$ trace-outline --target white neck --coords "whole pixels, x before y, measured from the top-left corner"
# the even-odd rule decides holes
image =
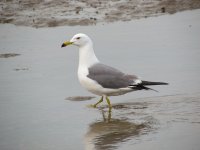
[[[79,68],[81,67],[85,67],[87,68],[93,65],[94,64],[99,62],[99,61],[96,56],[93,49],[93,45],[92,42],[90,42],[81,47],[79,47]]]

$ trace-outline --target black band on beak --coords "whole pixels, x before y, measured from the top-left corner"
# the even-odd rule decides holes
[[[60,48],[65,47],[69,45],[73,44],[73,42],[68,41],[64,42],[61,46],[62,47]]]
[[[61,46],[61,48],[66,46],[66,44],[64,42]]]

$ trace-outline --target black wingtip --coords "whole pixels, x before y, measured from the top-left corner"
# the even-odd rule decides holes
[[[160,85],[169,85],[169,83],[161,82],[162,84]]]
[[[148,85],[146,86],[151,85],[169,85],[169,83],[163,82],[156,82],[146,81],[142,81],[142,83],[140,84],[144,85]]]
[[[158,85],[169,85],[169,83],[162,82],[158,82],[157,86]]]

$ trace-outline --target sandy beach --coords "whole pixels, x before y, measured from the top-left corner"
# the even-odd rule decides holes
[[[6,17],[8,19],[14,17],[10,24],[0,24],[0,150],[108,150],[128,150],[132,149],[141,150],[151,149],[158,150],[199,150],[200,128],[200,48],[199,40],[200,38],[200,9],[183,11],[173,14],[168,12],[166,7],[166,12],[156,17],[149,16],[134,20],[122,22],[120,18],[113,21],[116,23],[108,23],[106,19],[97,18],[95,26],[75,26],[68,21],[50,26],[60,26],[49,28],[48,19],[40,22],[36,19],[35,24],[28,20],[23,24],[23,15],[25,10],[21,11],[22,15]],[[110,65],[130,74],[136,74],[143,79],[153,81],[164,81],[170,84],[167,86],[156,86],[152,88],[160,92],[148,91],[140,91],[127,94],[123,96],[115,97],[110,98],[113,105],[112,113],[109,112],[105,102],[96,109],[86,107],[96,102],[99,98],[83,89],[80,85],[77,78],[78,56],[78,51],[76,47],[60,48],[63,41],[70,39],[74,34],[79,32],[87,33],[93,39],[95,51],[99,59],[106,64]],[[45,11],[51,7],[43,8],[37,7],[36,11],[40,12],[40,9]],[[36,3],[25,9],[30,13],[30,8],[38,4]],[[17,1],[7,1],[8,5]],[[0,1],[1,6],[5,6],[4,2]],[[15,5],[17,13],[19,5]],[[101,17],[100,13],[94,17]],[[112,1],[113,5],[118,2]],[[48,3],[48,1],[44,1],[41,3]],[[60,10],[61,4],[57,6]],[[150,11],[149,14],[155,14]],[[36,26],[44,28],[35,28]]]

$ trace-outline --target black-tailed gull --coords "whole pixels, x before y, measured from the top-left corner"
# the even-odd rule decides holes
[[[109,100],[108,96],[115,96],[138,90],[147,90],[152,89],[145,86],[156,85],[166,85],[169,83],[160,82],[156,82],[144,81],[140,79],[135,75],[129,75],[122,72],[117,69],[114,68],[103,64],[98,60],[94,52],[92,40],[85,34],[80,33],[75,35],[74,35],[70,41],[67,41],[63,43],[61,47],[64,47],[69,45],[73,45],[78,46],[79,50],[79,59],[78,74],[78,78],[82,86],[94,94],[101,96],[101,98],[97,103],[93,105],[95,107],[100,103],[102,102],[104,98],[106,99],[110,109],[112,107]]]

